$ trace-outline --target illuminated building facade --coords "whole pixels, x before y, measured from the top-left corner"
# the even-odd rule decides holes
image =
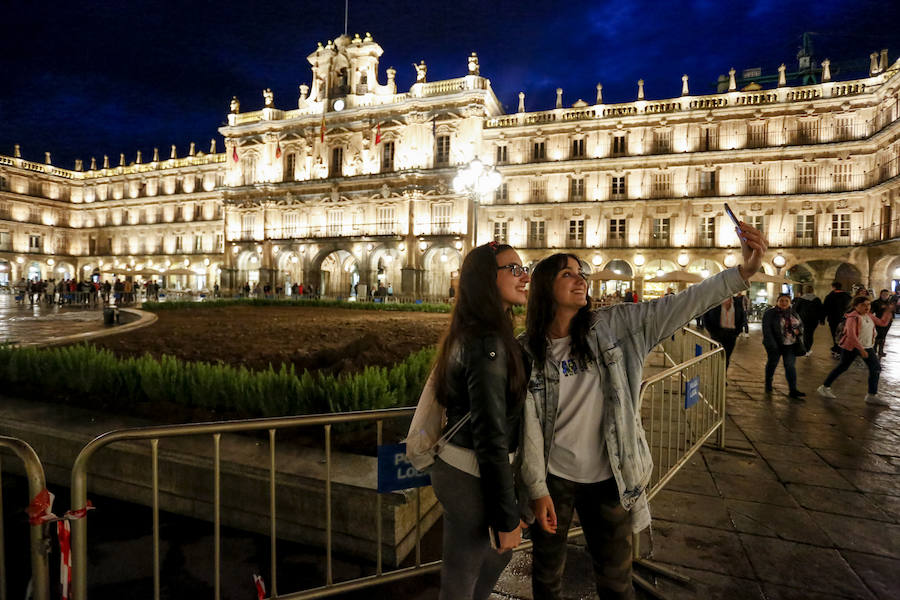
[[[720,93],[693,96],[685,75],[681,97],[646,100],[640,81],[635,102],[604,104],[600,85],[593,105],[581,100],[566,108],[558,89],[556,109],[527,113],[522,93],[517,113],[505,115],[473,52],[459,78],[429,82],[425,62],[416,65],[416,81],[407,92],[398,92],[394,68],[378,73],[382,49],[368,34],[329,41],[310,54],[311,84],[299,86],[296,108],[277,108],[271,91],[263,91],[263,108],[245,113],[233,98],[227,125],[218,130],[225,138],[224,152],[190,152],[182,158],[142,160],[70,170],[0,155],[0,284],[23,277],[87,274],[166,278],[166,285],[200,289],[218,282],[226,292],[257,281],[288,289],[292,283],[312,284],[324,295],[345,297],[356,291],[390,285],[396,295],[443,298],[467,248],[494,239],[511,243],[529,263],[563,248],[580,256],[589,268],[618,270],[633,278],[627,284],[654,296],[665,289],[643,281],[659,272],[680,269],[711,274],[740,260],[735,237],[722,206],[727,201],[740,218],[764,230],[772,249],[765,270],[812,282],[823,295],[833,279],[887,288],[900,278],[900,63],[888,64],[887,52],[873,55],[868,78],[834,82],[824,61],[819,84],[788,87],[782,66],[777,87],[736,89],[734,71]],[[451,184],[459,169],[477,158],[503,175],[499,189],[477,201],[453,191]]]

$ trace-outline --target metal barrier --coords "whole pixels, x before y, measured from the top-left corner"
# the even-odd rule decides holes
[[[341,423],[376,422],[378,445],[382,443],[382,427],[385,420],[412,417],[414,407],[340,414],[318,415],[143,428],[110,432],[96,438],[83,448],[74,464],[71,484],[73,512],[87,506],[87,472],[91,458],[99,449],[120,441],[148,440],[151,446],[154,598],[158,599],[160,592],[158,451],[160,439],[201,435],[210,436],[214,447],[213,473],[214,575],[215,599],[220,598],[220,440],[223,433],[269,431],[269,500],[271,555],[271,596],[296,600],[326,597],[441,570],[441,560],[422,564],[419,549],[421,533],[417,524],[421,517],[417,501],[416,547],[416,565],[383,573],[381,556],[383,539],[381,517],[377,523],[377,547],[376,574],[335,584],[332,579],[331,464],[331,426]],[[679,360],[674,366],[645,379],[641,389],[641,413],[655,468],[647,490],[649,501],[716,432],[718,448],[724,448],[725,402],[725,351],[714,341],[694,331],[684,328],[661,344],[666,361]],[[325,439],[326,580],[324,586],[282,595],[278,593],[276,560],[275,451],[275,432],[281,428],[324,427]],[[72,521],[72,597],[76,600],[87,600],[87,518]],[[636,563],[682,581],[687,578],[639,556],[639,543],[636,535],[633,544]],[[648,582],[635,573],[635,582],[656,597],[663,598]],[[581,528],[571,528],[569,538],[583,534]],[[376,514],[381,515],[381,498],[378,494]],[[530,549],[531,542],[518,546],[517,551]]]
[[[29,526],[30,532],[30,548],[33,600],[49,600],[49,576],[48,561],[49,543],[45,535],[48,524],[34,524]],[[34,498],[45,488],[44,470],[38,457],[30,445],[19,439],[0,435],[0,448],[10,450],[23,462],[29,487],[30,500]],[[7,584],[3,522],[2,486],[0,486],[0,600],[6,600]],[[0,468],[0,483],[2,483],[2,468]]]
[[[382,567],[382,518],[378,519],[376,525],[377,553],[375,575],[334,584],[332,574],[332,534],[331,489],[332,484],[331,427],[338,424],[376,422],[377,444],[381,445],[383,424],[386,420],[411,418],[415,408],[399,408],[339,414],[316,415],[140,428],[110,432],[95,438],[82,449],[73,466],[71,485],[73,513],[87,507],[87,474],[90,461],[97,451],[115,442],[142,440],[149,441],[151,447],[154,599],[160,598],[159,476],[159,439],[201,435],[210,437],[213,445],[214,598],[220,598],[220,510],[221,504],[220,443],[222,434],[259,431],[267,431],[269,435],[269,501],[271,557],[270,571],[271,597],[296,599],[321,598],[440,570],[440,560],[421,564],[419,522],[421,518],[417,489],[416,550],[416,564],[412,567],[403,568],[384,573]],[[323,587],[287,594],[279,594],[276,561],[276,466],[275,433],[282,428],[324,427],[325,443],[325,497],[326,581]],[[72,597],[76,600],[87,600],[87,519],[72,520]],[[381,494],[376,499],[376,514],[381,515]]]

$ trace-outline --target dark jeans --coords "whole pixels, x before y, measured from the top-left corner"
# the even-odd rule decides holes
[[[818,321],[812,321],[810,322],[803,322],[804,331],[803,334],[803,343],[808,352],[812,350],[815,330],[818,325]]]
[[[548,474],[547,483],[557,516],[557,533],[547,534],[536,523],[531,529],[533,544],[532,586],[535,600],[557,600],[561,599],[562,577],[566,561],[567,537],[575,509],[577,510],[593,565],[598,596],[602,600],[634,600],[632,580],[632,547],[631,514],[621,506],[615,479],[589,484],[576,483]]]
[[[767,356],[767,361],[765,367],[765,382],[766,388],[771,388],[773,378],[779,359],[783,360],[786,379],[790,390],[793,391],[797,389],[797,381],[795,365],[796,357],[791,346],[781,346],[777,349],[766,348]]]
[[[709,336],[722,345],[725,351],[726,357],[726,370],[730,364],[730,358],[733,352],[740,330],[736,329],[719,329],[713,334],[711,331]]]
[[[866,349],[867,357],[863,359],[868,367],[869,371],[868,380],[868,394],[877,394],[881,368],[879,359],[873,347]],[[823,385],[828,388],[835,380],[851,366],[857,356],[861,354],[855,349],[851,351],[845,349],[841,349],[841,358],[839,363],[828,375]]]
[[[449,465],[437,457],[431,472],[433,488],[444,509],[443,550],[443,561],[441,572],[440,600],[488,600],[496,583],[512,556],[512,552],[499,554],[490,545],[484,499],[480,479]]]
[[[890,328],[890,324],[886,327],[876,326],[876,336],[874,348],[879,356],[884,353],[884,347],[887,335]]]
[[[841,349],[834,340],[837,328],[841,321],[841,318],[835,319],[828,318],[828,323],[831,335],[832,346],[831,351],[834,353],[840,353]]]

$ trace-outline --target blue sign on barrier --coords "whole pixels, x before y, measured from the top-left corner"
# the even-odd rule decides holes
[[[417,471],[407,459],[406,454],[406,443],[383,445],[378,446],[378,492],[383,493],[406,489],[431,485],[430,476]]]
[[[695,357],[703,354],[703,349],[701,345],[697,344],[695,344]]]
[[[699,401],[699,393],[700,377],[696,376],[686,381],[685,386],[685,409],[689,408]]]

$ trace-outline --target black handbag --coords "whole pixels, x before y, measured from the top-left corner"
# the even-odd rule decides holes
[[[794,343],[791,347],[792,352],[796,356],[804,356],[807,354],[807,350],[804,345],[803,342],[798,340],[798,341]]]

